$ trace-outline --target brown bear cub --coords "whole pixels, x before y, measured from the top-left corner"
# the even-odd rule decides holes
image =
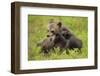
[[[56,22],[53,20],[51,20],[48,25],[49,26],[48,29],[48,35],[51,35],[49,36],[54,35],[55,35],[55,37],[54,42],[55,46],[60,48],[60,50],[65,49],[71,49],[78,48],[81,52],[82,45],[82,41],[74,36],[69,30],[69,29],[63,26],[61,22]]]
[[[67,48],[71,49],[78,48],[80,50],[82,47],[82,41],[74,36],[74,34],[72,34],[66,27],[62,27],[61,28],[62,24],[63,23],[59,22],[59,26],[61,27],[60,32],[67,41],[68,45],[67,44]]]

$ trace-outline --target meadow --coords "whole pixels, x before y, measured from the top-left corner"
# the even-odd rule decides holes
[[[66,16],[44,16],[32,15],[28,15],[28,60],[48,60],[63,59],[75,59],[88,58],[88,18],[86,17]],[[54,19],[59,20],[63,23],[64,26],[69,28],[72,33],[78,38],[82,40],[83,45],[81,51],[82,49],[82,53],[80,54],[77,52],[74,51],[77,49],[71,50],[69,50],[70,54],[68,55],[64,52],[61,54],[60,55],[58,54],[59,50],[60,49],[56,48],[56,52],[54,53],[55,52],[50,52],[50,55],[48,56],[44,56],[38,52],[40,52],[40,47],[37,46],[37,43],[42,40],[46,38],[47,32],[47,27],[49,26],[47,26],[50,19]]]

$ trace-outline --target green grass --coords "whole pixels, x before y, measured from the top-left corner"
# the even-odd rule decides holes
[[[29,15],[28,18],[28,60],[47,60],[62,59],[72,59],[87,58],[88,56],[88,26],[87,28],[88,24],[88,18],[86,17],[82,17],[66,16],[41,16]],[[70,54],[68,55],[64,52],[61,54],[58,53],[59,49],[56,48],[55,50],[57,51],[55,53],[51,52],[50,53],[48,56],[44,56],[40,54],[39,55],[40,49],[41,48],[36,46],[37,43],[45,38],[47,34],[47,25],[50,19],[54,19],[59,20],[63,23],[64,26],[69,28],[74,35],[78,38],[82,40],[83,46],[82,50],[82,54],[80,54],[78,53],[73,50],[69,50],[70,52]]]

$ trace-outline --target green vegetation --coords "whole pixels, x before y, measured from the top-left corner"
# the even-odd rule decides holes
[[[28,60],[47,60],[62,59],[74,59],[83,58],[87,58],[88,56],[88,18],[86,17],[82,17],[66,16],[43,16],[29,15],[28,18]],[[69,28],[76,37],[82,40],[83,46],[82,50],[82,54],[80,54],[74,51],[75,50],[70,50],[70,54],[68,56],[65,52],[61,54],[57,54],[59,53],[59,49],[57,47],[56,49],[56,53],[52,52],[51,51],[49,56],[44,56],[39,53],[40,51],[40,47],[37,47],[37,43],[45,38],[47,34],[47,25],[50,19],[55,19],[60,20],[63,24],[65,26]]]

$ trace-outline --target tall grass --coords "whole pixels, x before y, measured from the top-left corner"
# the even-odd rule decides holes
[[[28,60],[46,60],[61,59],[72,59],[83,58],[87,58],[88,56],[88,37],[87,39],[88,35],[88,21],[87,17],[82,17],[66,16],[43,16],[29,15],[28,18]],[[36,47],[38,46],[36,45],[39,41],[44,39],[46,37],[47,33],[47,25],[50,19],[55,19],[61,21],[65,27],[68,27],[74,35],[78,38],[82,40],[83,45],[82,49],[82,53],[80,54],[76,52],[74,51],[76,50],[69,50],[70,54],[68,55],[64,52],[61,54],[58,53],[59,49],[54,49],[57,51],[54,53],[52,52],[51,51],[49,56],[44,56],[38,52],[40,52],[40,47]]]

